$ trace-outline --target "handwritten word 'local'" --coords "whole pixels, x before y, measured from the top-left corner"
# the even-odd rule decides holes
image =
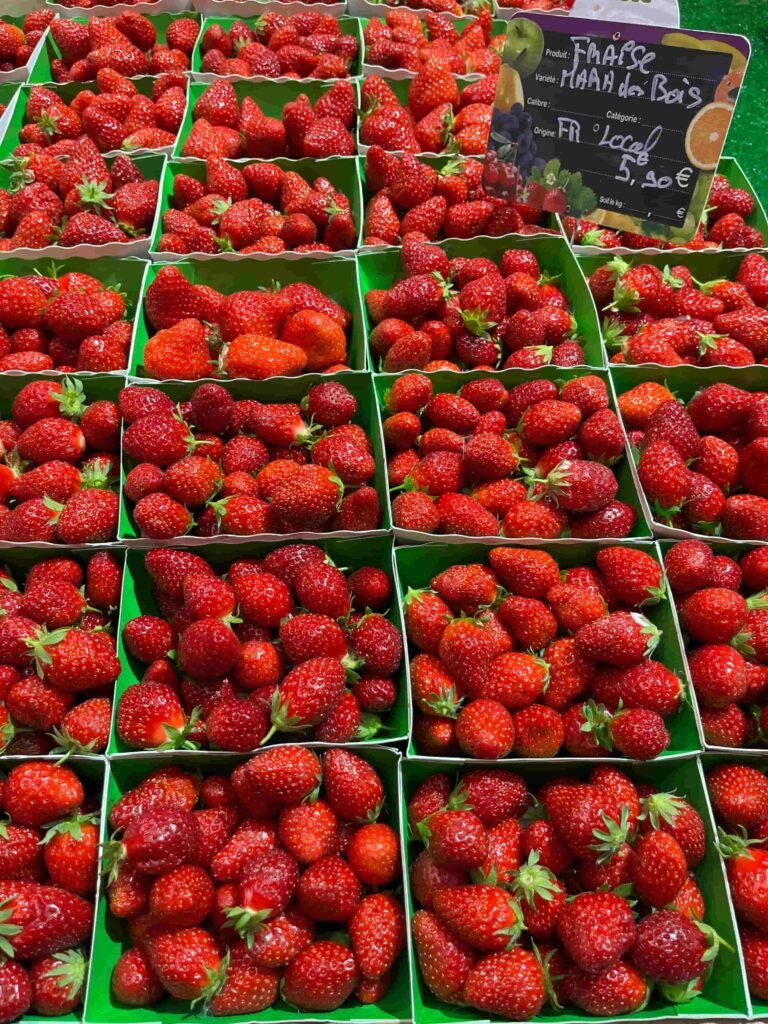
[[[571,66],[561,72],[560,87],[577,90],[607,92],[626,98],[638,98],[669,105],[681,105],[688,109],[694,109],[702,104],[701,89],[684,76],[674,82],[665,74],[653,69],[658,54],[641,43],[629,41],[618,44],[609,41],[601,46],[599,42],[587,36],[571,36],[573,49]],[[547,55],[561,58],[568,55],[562,51],[548,51]]]

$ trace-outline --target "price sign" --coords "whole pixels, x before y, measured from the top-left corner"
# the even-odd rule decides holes
[[[620,24],[528,14],[510,21],[494,108],[484,180],[488,193],[522,197],[531,204],[549,211],[585,218],[615,229],[631,231],[680,242],[693,237],[704,209],[712,179],[719,160],[749,57],[749,42],[741,36],[670,30],[656,26]]]

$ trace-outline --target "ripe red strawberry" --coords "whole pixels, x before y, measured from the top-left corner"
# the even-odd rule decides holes
[[[471,969],[464,988],[464,998],[470,1006],[482,1012],[499,1015],[508,1019],[526,1020],[538,1014],[545,1000],[545,986],[542,968],[535,956],[529,951],[517,947],[509,951],[494,953],[483,958]]]
[[[8,951],[22,959],[38,959],[80,944],[89,938],[93,917],[93,905],[85,899],[60,887],[23,881],[1,881],[0,886],[0,898],[4,901],[3,914],[3,925],[14,929],[6,937]]]
[[[412,926],[415,948],[421,974],[430,992],[443,1002],[456,1003],[461,999],[465,984],[477,955],[448,928],[442,924],[435,914],[426,910],[420,910],[413,917]]]
[[[638,842],[633,854],[631,866],[632,884],[639,897],[654,908],[660,908],[673,902],[686,880],[688,867],[684,851],[675,838],[668,833],[659,831],[650,831]]]
[[[346,1001],[359,982],[359,972],[352,952],[344,946],[329,940],[321,940],[307,947],[292,960],[283,977],[283,997],[301,1010],[323,1012],[335,1009]]]
[[[590,974],[598,974],[608,969],[632,948],[636,934],[635,923],[628,902],[612,892],[586,892],[578,895],[562,910],[557,923],[557,929],[560,940],[568,954],[578,967]]]
[[[673,984],[683,984],[699,976],[705,966],[711,943],[704,929],[676,910],[669,909],[648,915],[640,923],[637,930],[637,939],[631,953],[631,959],[634,965],[644,976],[655,981]]]
[[[405,917],[401,904],[393,897],[382,893],[367,896],[362,899],[349,922],[350,938],[356,961],[364,977],[376,981],[391,969],[405,944]]]

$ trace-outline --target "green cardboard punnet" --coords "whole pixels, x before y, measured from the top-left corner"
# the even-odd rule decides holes
[[[379,496],[382,518],[378,534],[388,530],[391,525],[387,495],[386,473],[380,422],[370,374],[344,372],[339,374],[314,374],[292,378],[276,378],[264,381],[225,381],[220,383],[238,399],[246,398],[264,402],[278,402],[299,403],[313,384],[334,380],[344,384],[356,397],[358,406],[354,421],[361,425],[370,439],[376,464],[376,472],[373,483]],[[131,546],[152,547],[157,545],[156,541],[140,537],[133,521],[130,508],[123,495],[120,515],[119,538]],[[138,381],[136,386],[151,385],[169,395],[175,403],[188,400],[200,382],[165,382],[157,383]],[[173,539],[172,545],[183,546],[210,542],[210,538],[187,535]],[[255,538],[223,536],[216,539],[234,541],[240,544]],[[334,534],[317,534],[305,535],[313,540],[326,538]],[[123,477],[130,467],[130,461],[124,456],[122,471]],[[285,535],[284,540],[295,539],[300,535]],[[281,539],[275,536],[260,538],[274,540]]]
[[[123,640],[123,631],[126,623],[142,614],[158,614],[151,580],[144,564],[145,550],[130,550],[127,557],[122,589],[120,621],[118,629],[118,653],[121,663],[121,673],[116,683],[112,727],[108,751],[110,755],[135,755],[142,753],[164,760],[178,752],[172,751],[153,751],[139,752],[125,744],[115,729],[115,711],[120,697],[128,687],[140,682],[145,669],[128,651]],[[385,535],[349,540],[330,539],[318,543],[337,567],[352,571],[363,566],[375,566],[387,572],[393,579],[394,595],[387,616],[403,634],[402,616],[394,576],[392,539]],[[407,740],[411,717],[405,653],[397,677],[397,700],[391,711],[382,717],[382,728],[369,740],[362,742],[365,747]],[[218,571],[223,571],[235,560],[244,558],[261,559],[270,551],[290,543],[290,539],[280,542],[253,541],[236,545],[211,543],[198,552]],[[206,758],[218,752],[205,751],[182,751],[182,756]],[[281,734],[275,742],[303,741],[303,735],[298,733],[291,737]]]
[[[605,365],[597,311],[576,259],[571,252],[565,239],[560,236],[539,235],[529,236],[511,235],[498,238],[485,237],[467,240],[451,239],[438,243],[449,257],[487,257],[498,264],[504,251],[511,249],[527,249],[535,254],[541,268],[568,297],[588,366],[602,369]],[[368,291],[390,287],[404,275],[401,264],[399,247],[393,247],[375,253],[362,249],[357,260],[361,294],[365,296]],[[366,327],[369,335],[373,326],[366,313]],[[538,370],[523,370],[529,375],[538,373]],[[372,352],[371,360],[373,365],[377,358]]]
[[[496,545],[468,541],[448,547],[438,544],[398,547],[394,553],[399,592],[402,601],[409,589],[428,588],[433,577],[453,564],[487,563],[489,551]],[[683,682],[686,678],[684,656],[670,595],[656,604],[645,607],[641,611],[661,630],[661,639],[653,657],[675,673]],[[665,721],[671,736],[670,746],[660,757],[666,759],[699,752],[702,748],[697,711],[687,692],[678,713]],[[549,553],[563,570],[577,566],[593,565],[597,547],[584,542],[570,541],[561,545],[542,543],[536,546]],[[644,550],[660,563],[662,559],[657,545],[652,542],[604,541],[599,547],[621,545]],[[409,757],[424,758],[415,745],[412,731],[407,751]],[[576,760],[561,752],[556,761],[569,768]],[[406,638],[409,663],[419,650]],[[605,757],[627,761],[618,755],[605,751]],[[520,764],[528,763],[518,758],[508,758]]]
[[[612,467],[619,484],[617,499],[630,505],[635,510],[637,517],[631,538],[647,538],[652,535],[647,517],[639,497],[630,462],[628,446],[625,456]],[[604,370],[590,370],[586,368],[562,368],[549,366],[535,371],[523,370],[507,370],[494,373],[507,389],[531,379],[531,373],[538,379],[551,380],[558,384],[590,373],[608,381],[608,372]],[[434,393],[457,392],[463,384],[470,380],[479,379],[489,375],[487,371],[474,371],[463,373],[448,371],[440,371],[428,374],[433,385]],[[383,418],[387,415],[384,403],[387,392],[398,374],[374,374],[374,385]],[[434,535],[400,530],[395,526],[396,537],[410,541],[431,542],[462,539],[457,535]],[[494,538],[499,543],[512,543],[539,546],[539,541],[535,539],[516,539]],[[611,397],[611,408],[616,408]]]
[[[161,220],[162,214],[171,207],[175,175],[182,174],[206,182],[206,166],[202,161],[174,160],[167,163],[160,185],[159,196],[160,212],[151,241],[150,250],[153,259],[164,262],[176,259],[198,259],[230,262],[238,260],[263,261],[269,260],[271,265],[281,265],[281,261],[299,259],[303,262],[334,257],[338,253],[298,253],[291,251],[280,254],[246,254],[231,252],[212,254],[194,253],[182,255],[157,250],[159,240],[163,232]],[[341,157],[332,161],[318,161],[309,158],[293,160],[286,158],[276,158],[268,162],[286,171],[292,171],[301,175],[311,184],[319,177],[327,178],[337,190],[348,198],[353,219],[357,229],[362,227],[362,211],[361,188],[354,157]],[[354,256],[354,250],[342,250],[343,254],[350,257]],[[239,162],[234,162],[233,166],[244,166]],[[262,163],[253,160],[248,163]]]
[[[226,78],[235,81],[242,76],[222,75],[215,75],[202,69],[201,63],[204,55],[202,50],[201,43],[207,29],[212,26],[220,26],[226,32],[236,23],[244,23],[253,29],[260,18],[256,17],[241,18],[208,16],[204,19],[201,31],[192,54],[191,63],[192,79],[200,81],[213,81],[220,78]],[[359,75],[361,66],[363,48],[362,29],[364,24],[360,19],[347,17],[335,18],[343,35],[353,35],[358,43],[358,52],[349,69],[349,76]],[[290,81],[291,79],[282,77],[276,81]],[[303,81],[317,81],[318,79],[310,78]],[[258,80],[265,80],[258,76],[253,76]]]
[[[55,82],[51,69],[51,62],[55,59],[60,59],[61,53],[51,34],[49,33],[32,67],[29,78],[30,84],[49,84]],[[158,45],[166,45],[166,36],[168,28],[177,15],[166,13],[161,14],[143,15],[154,25],[156,32],[156,41]],[[200,25],[201,19],[199,14],[192,10],[184,12],[184,18],[194,20]],[[82,24],[88,24],[89,17],[78,17],[70,20]]]
[[[347,335],[347,355],[351,370],[365,370],[367,366],[362,309],[356,283],[353,260],[337,256],[318,260],[252,260],[239,259],[233,262],[224,260],[185,260],[174,264],[186,278],[196,284],[208,285],[226,294],[242,290],[268,289],[298,282],[313,285],[348,311],[353,319]],[[128,372],[131,377],[149,379],[143,365],[143,354],[147,340],[156,333],[147,322],[141,301],[139,306]],[[148,269],[142,292],[142,298],[164,265],[153,262]],[[279,380],[307,380],[309,374],[296,378],[279,378]]]
[[[90,1024],[180,1024],[184,1021],[207,1020],[211,1018],[190,1011],[189,1004],[166,998],[152,1007],[131,1008],[118,1003],[112,996],[110,982],[112,971],[121,952],[130,946],[124,922],[112,916],[107,907],[106,893],[103,886],[96,917],[96,935],[93,954],[94,967],[85,1010],[85,1021]],[[404,952],[398,962],[391,987],[381,1004],[360,1005],[352,1000],[337,1010],[323,1013],[322,1020],[341,1023],[348,1021],[393,1023],[412,1019],[408,956]],[[385,747],[357,749],[358,754],[372,765],[379,774],[385,789],[385,812],[392,827],[398,831],[401,798],[398,772],[399,752]],[[112,760],[108,767],[106,804],[109,809],[126,792],[147,777],[161,762],[152,756]],[[202,775],[228,773],[248,757],[221,754],[195,760],[177,757],[169,762]],[[278,999],[274,1006],[258,1014],[258,1021],[274,1024],[320,1020],[317,1014],[299,1012]],[[247,1024],[254,1015],[215,1018],[225,1024]],[[102,822],[102,840],[109,839],[108,821]]]
[[[707,836],[706,855],[695,873],[707,906],[706,919],[731,948],[722,947],[714,968],[704,986],[702,994],[687,1004],[671,1005],[654,994],[645,1010],[614,1019],[625,1021],[654,1021],[743,1018],[748,1012],[749,1005],[735,922],[722,863],[715,846],[715,829],[709,809],[699,758],[692,758],[627,766],[625,770],[633,780],[646,782],[666,791],[672,790],[689,801],[703,817]],[[458,1024],[488,1021],[483,1015],[465,1007],[453,1006],[438,1001],[424,985],[416,960],[412,956],[411,965],[414,1006],[414,1024]],[[410,760],[401,762],[404,800],[402,807],[401,831],[407,835],[407,802],[417,785],[438,771],[461,774],[474,765],[469,762],[460,763],[445,761],[428,763]],[[546,1006],[533,1022],[544,1021],[554,1024],[585,1024],[589,1021],[607,1024],[607,1018],[583,1015],[571,1006],[558,1011]],[[529,784],[539,784],[562,774],[563,766],[559,761],[534,766],[517,763],[513,770]],[[408,878],[408,869],[421,845],[410,842],[404,875],[407,895],[406,907],[410,917],[417,908],[413,903]],[[569,764],[569,775],[586,779],[594,762],[574,761]]]

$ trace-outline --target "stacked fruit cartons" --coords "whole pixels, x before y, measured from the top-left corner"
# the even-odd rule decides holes
[[[736,152],[721,159],[705,218],[692,241],[617,233],[517,199],[488,199],[481,178],[506,22],[525,2],[370,3],[366,0],[146,0],[98,5],[33,0],[0,15],[0,804],[0,1019],[173,1024],[184,1019],[404,1022],[763,1019],[768,1013],[768,784],[768,270],[766,215]],[[513,110],[525,159],[536,159],[530,115]],[[541,2],[567,16],[568,0]]]

